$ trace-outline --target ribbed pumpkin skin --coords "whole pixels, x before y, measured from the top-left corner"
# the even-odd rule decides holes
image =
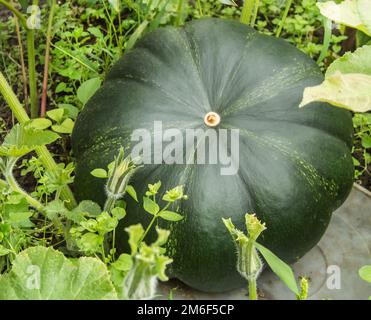
[[[351,189],[353,178],[353,166],[350,153],[352,138],[351,114],[320,102],[302,109],[298,108],[304,88],[322,82],[321,72],[312,60],[283,40],[259,34],[250,28],[237,22],[217,19],[204,19],[187,23],[184,28],[165,27],[147,35],[112,68],[103,86],[89,102],[79,116],[72,137],[73,149],[77,165],[76,169],[75,190],[79,200],[90,199],[103,203],[105,197],[102,180],[91,177],[90,170],[108,165],[120,146],[129,147],[131,131],[138,128],[153,128],[153,121],[160,120],[165,128],[206,128],[202,119],[208,111],[216,111],[221,117],[219,128],[240,128],[240,165],[238,174],[233,176],[220,176],[220,165],[147,165],[138,172],[132,182],[140,196],[144,195],[147,184],[162,180],[164,191],[182,183],[190,200],[181,202],[180,211],[185,217],[183,221],[171,224],[172,234],[167,252],[174,258],[170,273],[192,287],[209,292],[225,291],[241,286],[244,282],[235,269],[236,258],[234,245],[221,219],[230,217],[241,230],[245,230],[243,214],[255,212],[268,227],[259,241],[289,263],[296,261],[317,243],[328,226],[332,213],[346,198]],[[147,226],[151,217],[129,199],[126,225],[139,222]],[[121,225],[118,233],[122,243],[125,233]],[[170,227],[165,221],[159,221],[160,227]]]

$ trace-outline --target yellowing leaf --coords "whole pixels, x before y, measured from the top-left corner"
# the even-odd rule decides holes
[[[358,29],[367,34],[371,36],[371,26],[369,18],[365,18],[371,11],[371,1],[367,0],[346,0],[338,4],[333,1],[323,2],[316,3],[320,10],[321,14],[329,19],[341,24]]]
[[[348,52],[341,57],[334,61],[328,68],[326,72],[326,78],[330,76],[339,71],[343,74],[352,73],[358,73],[367,74],[371,76],[371,45],[366,45],[359,48],[353,52]]]
[[[360,17],[364,24],[365,24],[368,31],[368,32],[365,33],[371,36],[371,1],[369,0],[358,0],[357,2],[358,6],[357,6]]]
[[[354,73],[343,74],[337,71],[336,73],[326,78],[324,82],[317,86],[305,88],[302,101],[299,106],[300,107],[312,102],[317,101],[327,102],[338,107],[344,108],[356,112],[365,112],[371,110],[371,76],[369,75]]]

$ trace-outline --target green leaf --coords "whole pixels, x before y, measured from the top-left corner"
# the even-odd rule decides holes
[[[371,76],[357,73],[342,74],[339,72],[338,72],[326,78],[324,82],[317,86],[305,88],[302,101],[298,107],[302,107],[314,101],[321,101],[330,103],[335,106],[358,112],[365,112],[371,109]]]
[[[133,186],[129,185],[127,185],[126,190],[127,193],[137,202],[138,202],[138,200],[136,192]]]
[[[114,10],[118,13],[120,13],[121,9],[121,5],[120,0],[109,0],[109,2]]]
[[[147,196],[152,196],[157,194],[159,189],[160,189],[161,185],[161,181],[156,182],[158,183],[152,184],[148,184],[148,191],[146,193]]]
[[[317,5],[320,10],[321,14],[330,19],[338,23],[360,30],[366,34],[371,35],[371,28],[370,17],[368,16],[371,11],[371,2],[368,0],[345,0],[338,4],[333,1],[323,2],[318,2]]]
[[[67,116],[67,117],[75,120],[76,119],[79,112],[79,109],[76,107],[70,104],[59,104],[58,107],[59,108],[64,110],[64,115]]]
[[[58,125],[54,125],[52,126],[52,130],[58,133],[71,134],[73,130],[74,125],[74,121],[72,119],[68,118],[62,122],[62,123]]]
[[[101,213],[101,209],[99,205],[96,203],[90,200],[84,200],[79,203],[78,207],[74,209],[75,211],[75,209],[85,213],[90,216],[94,217],[100,214]]]
[[[91,34],[95,36],[96,38],[103,39],[103,37],[104,37],[102,32],[101,32],[99,28],[95,27],[89,27],[88,30]]]
[[[111,212],[114,217],[119,220],[123,219],[126,215],[126,210],[124,208],[120,207],[116,207],[112,209]]]
[[[129,235],[129,242],[128,240],[131,250],[131,254],[134,255],[135,255],[138,249],[138,243],[144,233],[144,230],[141,224],[135,224],[137,225],[132,225],[124,229]]]
[[[145,30],[147,29],[149,22],[148,20],[144,20],[136,29],[132,35],[130,37],[126,43],[126,50],[130,50],[135,44],[137,40],[141,37]]]
[[[46,129],[52,125],[52,123],[49,119],[43,118],[35,118],[37,119],[32,119],[29,125],[33,128],[35,129],[42,130]]]
[[[155,215],[159,212],[160,208],[159,208],[158,204],[149,198],[147,197],[143,197],[143,206],[145,210],[149,213],[153,215]]]
[[[354,157],[352,157],[353,162],[354,166],[360,166],[360,162],[358,161],[359,160]]]
[[[160,213],[159,216],[160,217],[168,221],[175,221],[173,222],[179,221],[183,219],[183,216],[175,212],[169,211],[164,211]]]
[[[363,135],[361,139],[362,143],[362,146],[365,148],[371,148],[371,136],[364,135],[364,137]]]
[[[168,230],[162,229],[156,226],[156,231],[158,236],[156,241],[153,244],[153,246],[157,246],[160,247],[164,245],[167,241],[170,235],[170,231]]]
[[[118,221],[116,217],[112,217],[106,212],[102,212],[96,219],[98,223],[97,228],[98,232],[103,235],[114,230],[117,226],[118,225]]]
[[[90,172],[91,175],[98,178],[107,178],[108,176],[108,174],[106,170],[101,168],[97,168]]]
[[[3,256],[4,256],[12,252],[12,251],[8,249],[1,245],[0,246],[0,257]]]
[[[46,115],[51,119],[58,123],[58,124],[62,122],[64,115],[64,109],[58,108],[56,109],[52,109],[54,110],[47,111]]]
[[[31,212],[27,211],[25,212],[10,212],[9,217],[7,220],[9,222],[14,225],[24,222],[28,222],[30,217],[34,214]]]
[[[62,253],[51,248],[39,247],[31,247],[17,255],[13,262],[13,266],[10,272],[0,277],[0,300],[92,300],[117,299],[117,295],[111,282],[109,273],[105,265],[98,259],[85,257],[73,260],[67,259]]]
[[[285,283],[287,287],[297,295],[300,295],[295,277],[291,267],[284,262],[268,249],[258,243],[254,243],[256,247],[263,256],[266,261],[274,273]]]
[[[84,221],[85,217],[97,217],[100,213],[101,215],[101,210],[100,206],[96,203],[90,200],[84,200],[79,203],[77,207],[73,209],[70,213],[66,214],[66,217],[76,223],[80,223],[80,222]]]
[[[76,241],[79,248],[84,252],[93,254],[94,253],[100,251],[101,245],[103,244],[104,238],[102,235],[99,235],[95,233],[89,232],[85,233],[82,237],[77,240]]]
[[[367,265],[362,267],[359,269],[359,275],[364,281],[369,282],[371,283],[371,265]]]
[[[0,147],[0,156],[20,157],[32,151],[37,147],[49,144],[53,142],[59,138],[59,135],[50,131],[44,130],[38,130],[33,128],[29,126],[26,127],[19,124],[16,124],[10,131],[6,136],[3,143]]]
[[[121,254],[119,257],[112,265],[115,269],[126,272],[127,271],[128,271],[132,268],[133,264],[133,259],[131,255],[127,254]]]
[[[54,200],[48,203],[45,207],[45,211],[48,218],[52,220],[56,218],[60,215],[61,215],[65,216],[68,211],[68,209],[66,209],[63,203],[63,201],[58,199],[59,200]]]
[[[100,88],[102,80],[98,77],[96,77],[88,80],[82,83],[80,87],[78,88],[77,93],[77,98],[81,101],[83,105],[85,105],[89,99],[93,96],[96,91]]]
[[[15,201],[13,201],[17,203],[7,203],[4,205],[2,213],[4,220],[14,227],[23,227],[25,228],[34,226],[33,225],[33,224],[29,219],[33,214],[33,213],[29,211],[29,205],[23,196],[19,202]]]
[[[186,199],[188,197],[184,195],[183,190],[183,186],[178,186],[168,191],[167,191],[163,197],[162,199],[165,201],[170,202],[174,202],[183,198],[184,199]]]

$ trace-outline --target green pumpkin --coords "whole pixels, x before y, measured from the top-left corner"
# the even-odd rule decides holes
[[[244,230],[244,214],[254,212],[268,226],[259,241],[288,263],[298,260],[318,242],[328,226],[333,211],[341,205],[350,191],[353,180],[353,166],[350,152],[352,143],[352,126],[350,113],[322,103],[315,103],[302,109],[298,108],[305,87],[316,85],[322,81],[322,75],[316,64],[304,54],[283,40],[261,34],[238,22],[211,18],[189,22],[183,28],[165,27],[146,35],[135,47],[113,66],[102,87],[91,99],[78,117],[72,137],[73,149],[77,165],[76,169],[75,190],[79,200],[90,199],[104,203],[104,181],[91,176],[90,170],[105,166],[112,161],[120,146],[131,148],[130,136],[134,129],[142,128],[153,129],[154,121],[162,121],[163,128],[208,128],[204,116],[212,111],[220,115],[220,123],[211,130],[239,128],[239,169],[237,175],[221,175],[222,164],[166,165],[146,165],[136,173],[132,181],[139,195],[144,195],[148,184],[162,180],[163,190],[182,184],[189,199],[180,203],[178,209],[185,217],[183,221],[171,223],[161,220],[158,225],[172,230],[167,252],[174,260],[168,273],[194,288],[210,292],[225,291],[242,286],[244,282],[236,271],[235,247],[221,219],[231,217],[236,226]],[[125,224],[141,223],[146,226],[151,217],[132,200],[128,200],[128,213]],[[120,226],[118,233],[122,244],[125,237],[124,226]]]

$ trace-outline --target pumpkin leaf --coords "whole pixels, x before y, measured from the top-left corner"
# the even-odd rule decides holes
[[[364,112],[371,109],[371,46],[365,46],[352,53],[347,53],[342,57],[334,61],[329,67],[326,73],[325,81],[320,86],[310,87],[305,89],[302,101],[300,107],[314,101],[323,101],[328,102],[336,106],[351,110],[357,112]]]
[[[298,107],[302,107],[312,102],[319,101],[327,102],[335,106],[358,112],[365,112],[371,109],[371,75],[368,75],[356,73],[343,74],[337,71],[336,73],[326,78],[324,82],[317,86],[305,88],[302,101]]]
[[[99,178],[107,178],[108,176],[108,174],[106,170],[101,168],[96,168],[98,169],[95,169],[90,172],[92,176]]]
[[[359,269],[359,275],[364,281],[369,282],[371,283],[371,265],[367,265],[362,267]]]
[[[72,213],[82,212],[85,215],[90,217],[94,217],[98,216],[101,212],[101,210],[100,206],[96,203],[90,200],[82,200],[77,207],[72,210]]]
[[[0,156],[20,157],[32,151],[37,147],[49,144],[53,142],[59,138],[59,135],[50,131],[44,130],[38,130],[33,128],[29,126],[23,126],[17,123],[10,131],[6,136],[3,143],[0,147]]]
[[[317,7],[319,8],[322,15],[338,23],[360,30],[368,35],[371,35],[371,27],[370,18],[366,17],[371,11],[371,2],[368,0],[346,0],[338,4],[333,1],[323,2],[318,2]]]
[[[371,36],[371,1],[369,0],[358,0],[357,3],[358,12],[360,17],[362,21],[366,27],[367,28],[367,32],[364,32],[369,36]]]
[[[287,287],[297,295],[300,295],[294,274],[290,266],[285,263],[272,252],[268,249],[258,243],[254,243],[256,247],[263,256],[266,261],[274,273],[285,283]]]
[[[0,300],[16,300],[20,299],[25,300],[86,300],[117,299],[117,295],[111,282],[107,268],[99,259],[87,257],[72,260],[68,259],[61,253],[51,248],[39,247],[31,247],[17,255],[13,263],[13,267],[9,273],[5,274],[0,277]]]
[[[100,88],[102,81],[99,77],[95,77],[97,78],[93,78],[86,81],[81,84],[77,91],[77,97],[83,105],[85,105],[89,99],[93,96],[96,91]]]
[[[158,204],[151,199],[147,197],[143,197],[143,208],[149,213],[153,215],[156,215],[159,211],[160,209]]]
[[[159,216],[160,217],[168,221],[171,221],[175,222],[179,221],[183,219],[183,216],[175,212],[169,211],[164,211],[160,213]]]
[[[90,253],[93,254],[98,251],[103,243],[104,239],[104,236],[93,232],[88,232],[84,234],[81,237],[76,240],[76,242],[79,248],[84,252]]]
[[[341,72],[342,74],[355,73],[359,73],[366,74],[371,76],[371,45],[366,45],[353,52],[348,52],[341,57],[335,60],[328,68],[326,72],[326,78],[333,75],[337,72]]]
[[[56,218],[60,215],[65,215],[68,210],[65,207],[62,200],[58,199],[56,200],[54,200],[48,203],[45,207],[46,216],[51,220]]]

